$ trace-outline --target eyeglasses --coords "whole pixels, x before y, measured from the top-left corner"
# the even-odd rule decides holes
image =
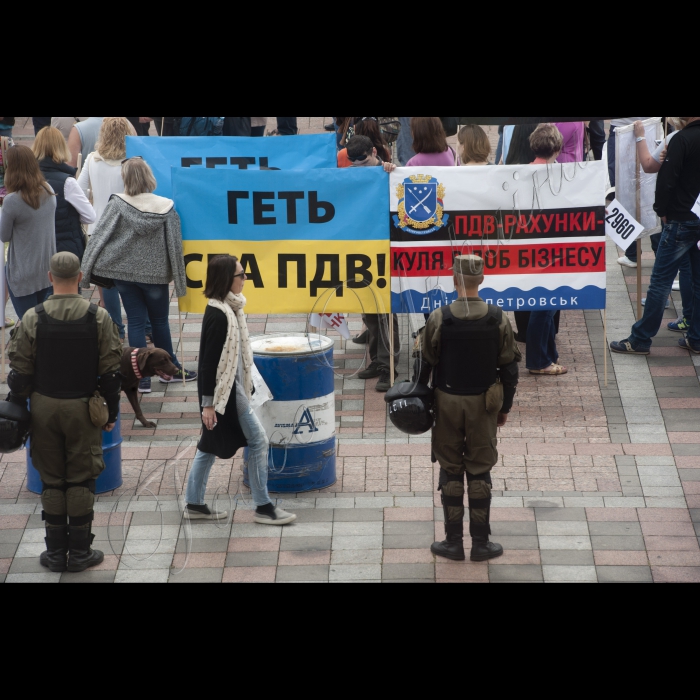
[[[348,160],[353,163],[363,162],[370,158],[372,154],[367,154],[360,156],[356,157],[352,157],[348,155]]]
[[[234,279],[238,278],[247,279],[247,275],[245,272],[237,275],[234,275]]]
[[[121,164],[123,165],[128,162],[132,160],[143,160],[145,159],[141,156],[133,156],[135,157],[128,158],[122,161]]]

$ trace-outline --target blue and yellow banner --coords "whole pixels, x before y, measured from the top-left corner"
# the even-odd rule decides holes
[[[182,311],[202,313],[207,305],[203,293],[209,256],[225,253],[240,258],[248,277],[244,293],[248,299],[247,312],[253,314],[362,313],[388,313],[391,304],[388,175],[380,168],[339,170],[275,171],[241,171],[229,168],[200,171],[183,168],[172,168],[173,196],[182,222],[188,293],[180,302]]]
[[[141,156],[150,164],[158,183],[157,195],[172,198],[171,168],[211,169],[264,170],[300,170],[337,168],[336,140],[333,134],[302,135],[304,136],[271,138],[205,137],[127,137],[127,157]]]

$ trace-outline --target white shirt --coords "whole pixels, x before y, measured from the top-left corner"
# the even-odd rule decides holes
[[[121,194],[125,191],[122,178],[121,161],[105,161],[96,153],[92,153],[88,157],[78,180],[79,186],[86,195],[91,192],[92,200],[96,215],[96,221],[99,221],[106,208],[111,196],[115,194]],[[92,235],[96,224],[92,224],[88,229],[88,235]]]
[[[93,224],[97,221],[96,213],[77,181],[73,178],[68,178],[65,183],[64,190],[64,196],[67,202],[73,206],[80,216],[80,220],[81,224]]]

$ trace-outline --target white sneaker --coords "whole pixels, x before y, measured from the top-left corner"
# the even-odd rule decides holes
[[[618,263],[622,266],[631,268],[635,269],[638,267],[638,263],[632,261],[626,256],[624,256],[618,259]]]
[[[672,287],[672,291],[676,292],[680,291],[680,282],[681,281],[677,280],[673,283]]]
[[[254,521],[258,524],[265,525],[282,526],[290,524],[297,520],[297,516],[286,512],[284,510],[274,507],[274,514],[260,513],[258,508],[255,514]]]

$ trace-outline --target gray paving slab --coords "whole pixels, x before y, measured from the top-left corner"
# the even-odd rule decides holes
[[[435,526],[433,522],[386,522],[384,525],[384,534],[387,536],[423,536],[434,537],[435,530]]]
[[[345,536],[333,537],[331,545],[331,550],[351,550],[374,549],[378,549],[382,547],[383,538],[380,534],[376,536]]]
[[[597,567],[597,572],[599,583],[653,583],[652,571],[650,567],[629,566],[611,566],[609,567]]]
[[[48,569],[41,566],[39,562],[39,558],[15,558],[8,573],[11,574],[34,574],[49,573]]]
[[[682,482],[696,482],[700,481],[700,469],[683,469],[678,472]]]
[[[279,556],[277,552],[249,552],[245,553],[229,553],[226,559],[225,568],[235,567],[260,567],[277,566]]]
[[[381,581],[382,573],[382,568],[381,564],[366,564],[336,565],[331,564],[329,578],[330,582],[350,582],[373,581]]]
[[[383,550],[379,549],[375,550],[336,550],[332,552],[331,566],[356,565],[362,565],[381,564],[383,560]]]
[[[158,584],[167,583],[170,575],[170,569],[146,570],[132,570],[120,569],[117,573],[115,579],[115,583],[122,584]]]
[[[594,551],[646,551],[644,538],[637,536],[593,536],[591,539]]]
[[[545,581],[552,583],[596,583],[598,579],[595,566],[551,566],[547,565],[542,567]]]
[[[333,537],[381,537],[384,532],[384,523],[372,521],[368,522],[337,522],[333,524],[332,533]]]
[[[700,523],[700,509],[690,509],[690,515],[693,523]]]
[[[61,575],[60,584],[113,584],[116,577],[116,571],[89,571],[78,573],[65,573]]]
[[[586,551],[592,548],[590,539],[587,535],[583,536],[540,536],[539,543],[541,550],[565,550]]]
[[[535,514],[537,521],[580,521],[584,522],[587,520],[585,508],[556,508],[552,509],[546,508],[535,508]]]
[[[31,574],[11,574],[6,576],[5,583],[8,584],[50,584],[59,583],[62,575],[59,573],[52,573]]]
[[[563,521],[540,521],[536,523],[537,527],[537,534],[540,536],[580,536],[587,537],[589,533],[589,525],[587,522],[575,521],[571,522]]]
[[[171,574],[168,583],[173,584],[218,584],[222,582],[224,570],[220,568],[203,568],[199,569],[190,569],[178,574]]]
[[[435,541],[434,533],[431,535],[397,535],[385,536],[383,540],[383,549],[429,549]]]
[[[491,524],[492,533],[494,537],[503,536],[537,536],[537,523],[533,522],[496,522]]]
[[[353,510],[338,510],[334,512],[334,522],[384,522],[384,510],[380,508],[368,509],[359,509],[357,508]]]
[[[277,573],[276,582],[298,582],[315,581],[328,582],[330,566],[282,566],[277,568]]]
[[[639,522],[590,522],[589,527],[591,536],[642,536],[642,530]]]
[[[0,530],[0,545],[17,545],[23,540],[26,531],[17,529],[15,530]]]
[[[396,580],[410,581],[415,580],[435,580],[435,564],[385,564],[382,568],[382,578],[387,581]]]
[[[559,566],[595,566],[593,551],[559,550],[545,550],[540,552],[542,565]]]
[[[307,552],[330,551],[332,543],[332,537],[300,537],[298,538],[287,538],[281,540],[280,551],[294,551]]]
[[[541,566],[521,565],[498,565],[489,567],[489,578],[491,582],[523,582],[539,582],[544,580]]]
[[[535,550],[539,549],[539,541],[538,537],[532,536],[498,536],[498,543],[503,547],[505,551],[514,550],[514,551],[531,550]]]
[[[219,538],[215,539],[204,539],[192,540],[188,546],[186,541],[181,539],[177,542],[176,553],[184,553],[188,552],[195,553],[216,553],[227,552],[229,543],[229,538]]]

